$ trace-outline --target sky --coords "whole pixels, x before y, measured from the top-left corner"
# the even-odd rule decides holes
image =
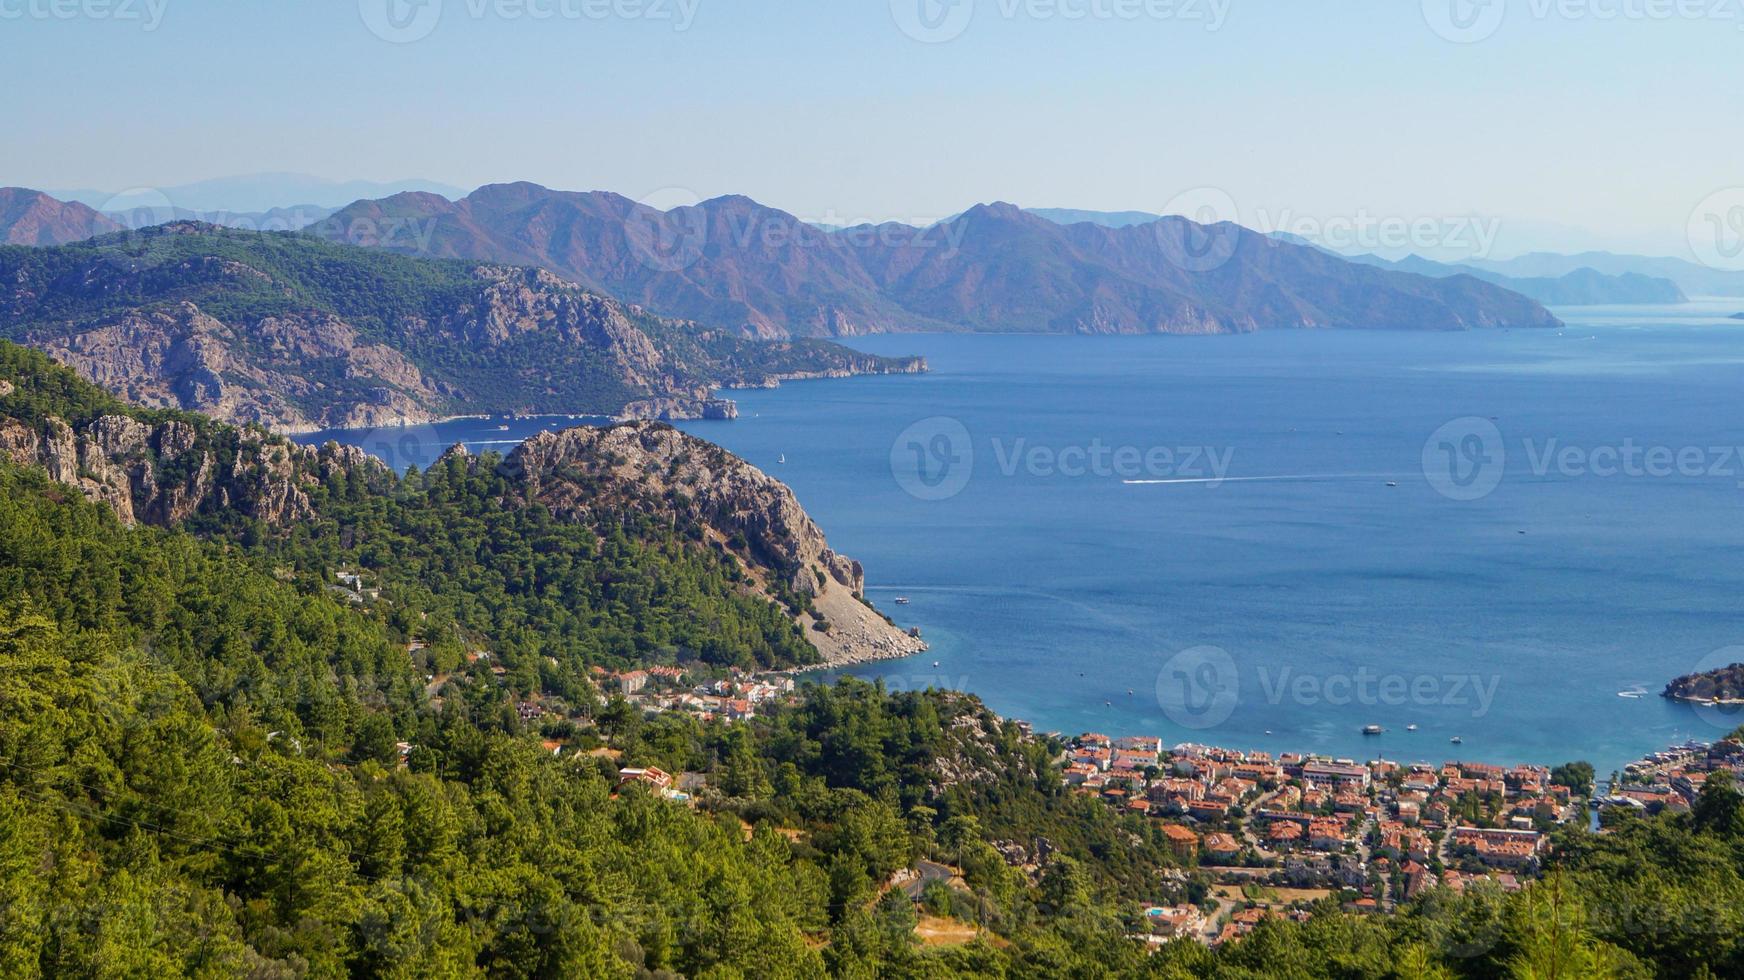
[[[980,202],[1214,216],[1386,253],[1509,255],[1528,250],[1602,248],[1688,256],[1698,228],[1744,232],[1744,4],[1735,0],[502,0],[0,0],[0,185],[120,190],[271,171],[387,181],[417,177],[463,187],[520,179],[569,190],[607,189],[666,206],[734,192],[830,225],[888,218],[923,224]]]

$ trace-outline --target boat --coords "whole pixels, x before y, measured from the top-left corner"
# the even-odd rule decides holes
[[[1418,725],[1414,723],[1407,725],[1406,731],[1410,732],[1414,732],[1418,730]]]
[[[910,599],[905,596],[899,596],[894,599],[894,603],[898,605],[907,605],[910,603]]]
[[[933,667],[936,668],[940,666],[940,662],[935,660],[932,664]]]
[[[778,464],[785,464],[786,462],[785,453],[778,455]]]
[[[1463,740],[1461,736],[1455,736],[1451,737],[1450,742],[1453,744],[1462,744]]]
[[[1386,483],[1387,487],[1391,488],[1395,488],[1398,486],[1398,482],[1390,481]]]
[[[1362,734],[1371,736],[1383,734],[1384,729],[1379,724],[1370,724],[1363,727]]]
[[[498,431],[509,431],[510,426],[505,424],[503,425],[498,425],[497,428]]]

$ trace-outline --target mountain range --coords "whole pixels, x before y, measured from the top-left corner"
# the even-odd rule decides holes
[[[1553,326],[1559,322],[1535,301],[1470,277],[1434,279],[1372,268],[1227,224],[1204,226],[1177,216],[1125,227],[1056,223],[1005,203],[981,204],[954,218],[925,228],[893,223],[826,230],[738,195],[662,212],[610,192],[558,192],[529,183],[488,185],[457,201],[418,192],[351,204],[310,230],[329,239],[417,254],[535,265],[663,314],[708,322],[763,338],[925,330],[1097,333],[1222,333],[1274,328],[1393,328],[1447,330],[1511,326]]]
[[[1467,263],[1480,269],[1515,277],[1559,277],[1584,268],[1608,275],[1641,274],[1670,280],[1691,296],[1744,296],[1744,271],[1714,268],[1679,258],[1647,256],[1596,251],[1569,255],[1545,252],[1530,253],[1506,260],[1474,260]]]
[[[1688,302],[1688,296],[1673,279],[1626,271],[1611,274],[1600,272],[1588,266],[1579,266],[1561,274],[1529,277],[1507,275],[1476,265],[1443,263],[1413,255],[1399,260],[1390,260],[1367,254],[1347,257],[1351,261],[1399,271],[1438,278],[1469,275],[1530,297],[1548,305],[1588,305],[1621,304],[1664,305]]]
[[[586,290],[543,270],[495,264],[408,258],[377,250],[344,247],[296,233],[257,233],[179,222],[58,246],[0,248],[0,337],[33,345],[139,405],[200,411],[223,419],[291,430],[395,424],[465,413],[579,413],[660,418],[731,417],[733,405],[712,395],[719,386],[774,385],[783,379],[925,369],[918,359],[882,359],[817,339],[763,344],[693,324],[668,320]]]

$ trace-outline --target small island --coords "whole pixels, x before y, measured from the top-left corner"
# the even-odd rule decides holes
[[[1731,315],[1730,319],[1739,320],[1744,320],[1744,312],[1739,312]]]
[[[1735,663],[1729,666],[1679,677],[1669,683],[1663,692],[1663,696],[1675,700],[1705,704],[1744,704],[1744,664]]]

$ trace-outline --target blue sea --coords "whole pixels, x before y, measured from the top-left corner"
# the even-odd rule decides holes
[[[1161,735],[1166,741],[1404,760],[1593,761],[1603,773],[1675,741],[1719,738],[1744,718],[1666,701],[1657,694],[1673,676],[1744,659],[1744,432],[1744,323],[1724,319],[1744,306],[1737,300],[1671,307],[1558,309],[1566,329],[1455,333],[1281,331],[1214,337],[882,336],[851,341],[868,352],[926,355],[931,374],[791,383],[777,390],[738,392],[739,420],[685,424],[789,483],[838,549],[866,564],[869,597],[932,644],[924,656],[854,669],[896,688],[939,686],[976,692],[996,711],[1050,731]],[[548,418],[454,422],[402,432],[322,433],[386,452],[398,466],[454,441],[503,450],[534,430],[580,423]]]

